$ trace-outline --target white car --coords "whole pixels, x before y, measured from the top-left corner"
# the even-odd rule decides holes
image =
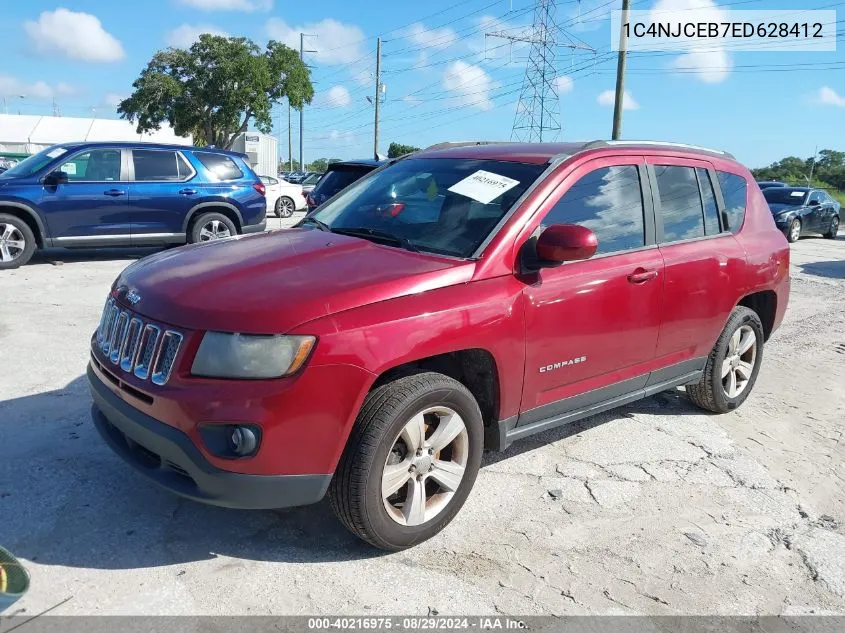
[[[268,176],[260,176],[260,180],[265,186],[265,194],[267,209],[267,213],[282,218],[290,218],[294,212],[307,209],[307,203],[301,186]]]

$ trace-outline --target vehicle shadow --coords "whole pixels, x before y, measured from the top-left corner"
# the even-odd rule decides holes
[[[37,250],[27,266],[48,264],[53,265],[90,261],[124,260],[129,261],[138,259],[162,250],[162,247],[127,247],[123,248],[79,249],[52,248]]]
[[[249,511],[218,508],[179,498],[146,479],[109,450],[91,423],[87,380],[82,375],[62,389],[0,401],[0,443],[4,448],[0,466],[0,536],[3,546],[24,559],[48,565],[104,569],[135,569],[214,559],[220,556],[257,561],[310,563],[366,559],[386,555],[356,539],[337,522],[326,501],[312,506],[274,511]],[[640,412],[700,413],[678,392],[666,392],[646,400],[517,442],[504,453],[486,453],[482,466],[487,466],[608,421]]]
[[[832,261],[813,262],[800,265],[802,272],[813,275],[830,278],[839,279],[845,278],[845,260],[830,260]]]

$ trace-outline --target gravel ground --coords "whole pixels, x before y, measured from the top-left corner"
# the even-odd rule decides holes
[[[230,511],[178,499],[137,475],[104,445],[89,421],[90,400],[84,378],[89,336],[96,326],[107,288],[120,270],[145,251],[50,251],[25,268],[0,274],[0,542],[23,559],[32,574],[32,589],[11,611],[31,615],[62,602],[55,614],[428,614],[432,609],[442,614],[766,614],[845,613],[845,459],[842,433],[845,403],[845,234],[836,241],[808,238],[792,246],[792,299],[783,325],[766,347],[763,367],[753,394],[740,410],[724,416],[705,415],[691,405],[679,389],[516,444],[505,453],[487,455],[473,493],[455,521],[440,536],[409,551],[386,556],[363,545],[338,526],[326,504],[280,512]]]

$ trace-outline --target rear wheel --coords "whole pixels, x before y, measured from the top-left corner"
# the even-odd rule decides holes
[[[407,548],[434,536],[450,522],[464,503],[473,485],[480,465],[483,443],[483,423],[477,402],[464,385],[444,375],[435,373],[418,373],[380,386],[369,394],[358,416],[329,490],[331,506],[342,523],[355,535],[378,548],[395,551]]]
[[[237,235],[237,231],[233,222],[227,217],[220,213],[214,212],[201,214],[193,223],[190,235],[190,239],[191,243],[211,241]]]
[[[703,377],[698,383],[686,386],[687,394],[694,403],[704,409],[718,413],[725,413],[741,405],[748,396],[755,383],[762,360],[764,333],[759,317],[754,311],[743,306],[737,306],[733,311],[723,331],[708,358]]]
[[[27,263],[31,258],[36,248],[36,241],[31,229],[26,223],[18,217],[6,214],[0,214],[0,270],[16,268]]]
[[[800,219],[797,218],[792,220],[792,221],[789,225],[786,235],[788,242],[793,243],[799,239],[801,235],[801,229],[802,225]]]
[[[282,196],[276,201],[275,208],[276,216],[280,218],[288,218],[292,216],[295,210],[295,205],[293,200],[286,196]]]
[[[824,233],[824,237],[830,239],[836,239],[838,233],[839,225],[840,220],[838,216],[832,216],[828,231]]]

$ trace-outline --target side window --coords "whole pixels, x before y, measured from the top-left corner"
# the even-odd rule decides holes
[[[180,162],[180,156],[175,151],[142,150],[136,149],[132,151],[135,176],[134,181],[180,181],[189,175],[183,172],[185,168]]]
[[[705,235],[702,203],[695,171],[693,167],[654,165],[663,224],[664,241],[667,242],[697,238]]]
[[[270,177],[268,177],[269,184],[272,186],[275,185],[277,185],[279,181],[277,179]]]
[[[716,171],[725,205],[725,218],[728,224],[725,228],[729,230],[733,233],[737,233],[741,227],[743,223],[746,210],[747,188],[747,183],[745,178],[731,173],[726,172]]]
[[[109,149],[98,149],[78,154],[58,168],[67,174],[69,182],[91,182],[120,181],[121,157],[121,150]]]
[[[813,202],[817,203],[821,203],[822,199],[822,195],[820,192],[816,191],[812,192],[809,198],[808,204],[812,204]]]
[[[697,168],[696,171],[699,181],[704,209],[704,217],[705,231],[706,235],[715,235],[720,233],[720,228],[718,216],[718,209],[711,181],[707,170],[703,168]]]
[[[225,155],[206,152],[194,152],[195,157],[220,181],[241,179],[244,175],[235,162],[229,157]]]
[[[547,226],[554,224],[577,224],[589,228],[596,234],[598,242],[597,254],[607,254],[645,246],[644,210],[638,168],[632,165],[597,168],[573,184],[549,212],[542,223]]]

